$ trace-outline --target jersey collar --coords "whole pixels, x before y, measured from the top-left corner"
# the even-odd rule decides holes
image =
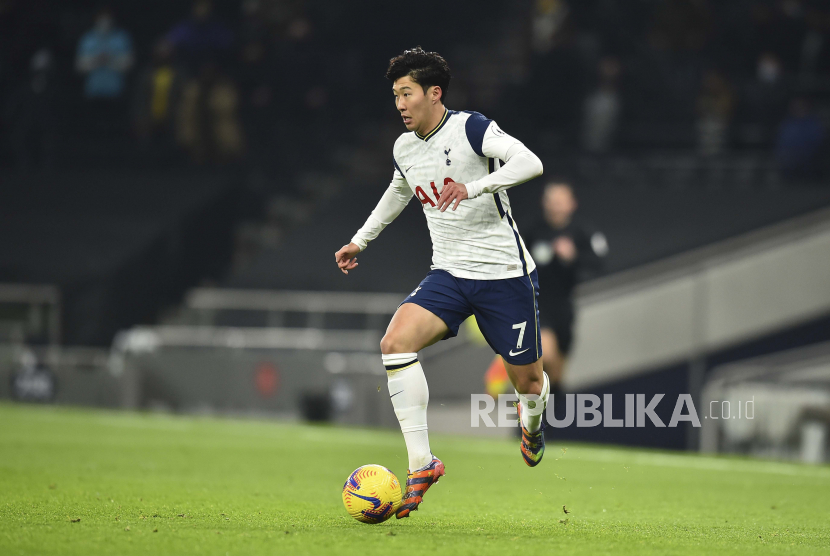
[[[438,132],[445,124],[449,118],[452,114],[452,112],[445,108],[445,111],[438,125],[431,131],[425,135],[421,135],[416,130],[415,134],[418,138],[426,142]]]

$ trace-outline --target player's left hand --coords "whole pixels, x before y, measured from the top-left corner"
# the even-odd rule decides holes
[[[458,183],[451,181],[444,185],[436,208],[442,212],[443,212],[454,202],[451,210],[455,211],[462,200],[468,199],[468,192],[465,184]]]

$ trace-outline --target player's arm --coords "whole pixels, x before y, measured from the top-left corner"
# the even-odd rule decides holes
[[[478,180],[465,184],[451,183],[444,187],[437,208],[443,212],[451,204],[454,211],[463,199],[472,199],[485,194],[493,194],[530,180],[542,174],[543,168],[541,160],[521,142],[503,132],[496,123],[477,114],[470,117],[467,124],[467,136],[473,149],[479,156],[501,160],[505,163],[496,171]]]
[[[335,255],[337,265],[344,274],[357,266],[356,255],[367,247],[369,242],[376,238],[384,228],[398,216],[411,199],[413,195],[412,191],[396,164],[392,181],[379,202],[364,224],[353,237],[350,243],[342,247]]]

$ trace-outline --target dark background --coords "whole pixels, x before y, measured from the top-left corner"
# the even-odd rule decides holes
[[[520,228],[542,217],[537,203],[545,180],[561,177],[572,181],[581,201],[580,218],[605,232],[612,250],[605,272],[618,272],[830,204],[825,132],[830,114],[830,1],[597,0],[490,2],[461,1],[417,7],[385,2],[287,1],[215,1],[206,23],[214,30],[201,42],[172,44],[173,29],[191,18],[191,2],[0,0],[0,282],[58,284],[64,296],[63,341],[68,344],[109,345],[116,331],[137,323],[155,322],[190,287],[201,284],[270,288],[408,292],[427,271],[431,249],[422,216],[411,206],[361,258],[361,270],[344,281],[330,260],[372,210],[391,176],[391,145],[401,128],[384,75],[389,58],[416,44],[445,55],[454,73],[447,106],[480,111],[526,143],[545,162],[545,177],[510,191]],[[115,27],[130,35],[133,59],[122,92],[103,101],[85,94],[85,75],[76,68],[77,47],[104,4],[114,9]],[[176,81],[165,94],[168,109],[158,123],[149,116],[153,79],[160,67],[168,68]],[[163,64],[154,60],[160,47],[170,54]]]

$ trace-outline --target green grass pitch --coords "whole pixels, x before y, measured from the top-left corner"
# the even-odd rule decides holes
[[[406,461],[403,440],[397,432],[277,423],[266,421],[171,416],[0,404],[0,555],[35,554],[206,554],[229,555],[286,554],[389,554],[393,553],[502,554],[790,554],[830,553],[830,467],[554,443],[548,446],[544,462],[533,470],[524,465],[516,441],[472,439],[434,435],[433,450],[447,465],[447,475],[429,492],[421,509],[408,519],[376,525],[359,524],[347,515],[341,501],[341,487],[352,469],[367,463],[383,464],[405,479]]]

